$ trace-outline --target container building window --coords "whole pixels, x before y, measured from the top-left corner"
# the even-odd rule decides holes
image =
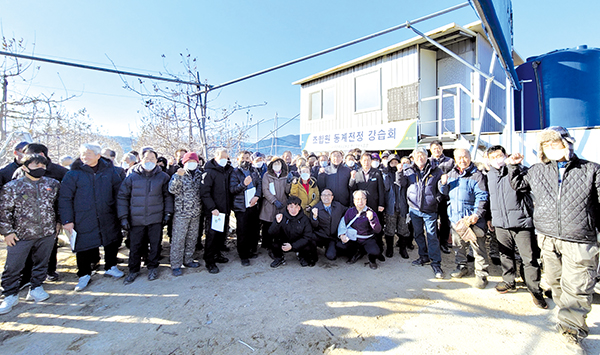
[[[335,92],[333,88],[327,88],[310,94],[310,113],[311,111],[310,120],[316,120],[326,118],[334,118],[335,112]]]
[[[355,77],[355,112],[381,109],[381,88],[380,71],[377,71]]]

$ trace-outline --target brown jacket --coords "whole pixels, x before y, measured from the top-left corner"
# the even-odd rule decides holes
[[[263,176],[262,189],[264,199],[262,205],[261,211],[259,216],[260,220],[268,222],[273,222],[275,215],[279,212],[275,205],[275,201],[279,201],[285,207],[287,200],[286,188],[287,188],[288,171],[287,164],[282,159],[278,158],[269,163],[267,173]],[[277,161],[281,162],[282,169],[278,178],[277,174],[273,171],[273,163]],[[271,183],[275,190],[275,195],[271,193],[270,188]]]

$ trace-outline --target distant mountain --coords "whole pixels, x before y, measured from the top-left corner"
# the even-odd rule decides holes
[[[300,135],[288,135],[283,137],[279,137],[275,139],[271,138],[264,139],[258,143],[258,148],[256,143],[250,143],[246,142],[242,144],[243,149],[248,150],[254,152],[258,151],[266,155],[281,155],[284,151],[289,150],[295,155],[301,153],[300,139]]]
[[[132,150],[132,147],[133,143],[131,138],[129,137],[115,136],[111,136],[109,137],[113,139],[116,141],[120,144],[122,148],[124,153],[126,153]]]

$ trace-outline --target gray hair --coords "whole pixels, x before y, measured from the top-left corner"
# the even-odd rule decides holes
[[[367,191],[363,190],[358,190],[354,192],[352,196],[353,196],[353,199],[356,198],[357,193],[358,194],[362,194],[366,200],[368,198],[367,194],[368,195]]]
[[[223,147],[219,148],[218,147],[215,151],[213,156],[215,157],[219,157],[220,159],[220,157],[223,152],[227,153],[227,149]]]
[[[85,143],[80,146],[79,151],[80,153],[84,153],[85,151],[89,150],[93,151],[96,155],[100,155],[102,150],[101,146],[95,143]]]
[[[137,162],[137,159],[134,154],[128,153],[124,155],[123,160],[123,161],[132,162]]]
[[[425,157],[428,157],[428,154],[426,149],[422,147],[416,147],[411,154],[413,157],[418,153],[420,153],[425,155]]]
[[[66,155],[61,157],[60,156],[59,162],[61,166],[69,166],[74,161],[73,157],[69,156],[70,155]]]

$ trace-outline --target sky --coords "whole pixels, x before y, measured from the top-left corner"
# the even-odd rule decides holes
[[[396,1],[314,0],[292,1],[258,0],[114,1],[60,1],[0,0],[0,28],[4,37],[22,39],[27,47],[26,54],[112,68],[154,75],[167,72],[182,73],[179,53],[187,53],[196,58],[201,79],[215,85],[418,18],[463,2],[459,0]],[[254,124],[263,120],[259,127],[251,130],[250,142],[270,133],[276,114],[279,125],[300,113],[300,88],[292,82],[369,53],[413,37],[415,33],[405,28],[369,41],[226,87],[210,94],[211,117],[236,104],[247,106],[268,103],[262,106],[239,111],[231,117],[233,122]],[[120,136],[128,136],[137,132],[145,112],[140,96],[123,88],[123,80],[116,75],[37,62],[41,69],[30,82],[9,82],[9,91],[51,94],[56,97],[77,96],[64,104],[70,113],[85,108],[93,122],[106,134]],[[563,1],[553,0],[521,0],[513,2],[514,48],[524,59],[554,50],[586,44],[590,47],[600,47],[600,25],[597,16],[600,12],[600,0]],[[469,6],[414,26],[423,33],[453,22],[464,25],[477,20],[476,12]],[[299,120],[293,120],[279,131],[280,136],[299,133]],[[135,83],[136,79],[127,78],[129,83]]]

